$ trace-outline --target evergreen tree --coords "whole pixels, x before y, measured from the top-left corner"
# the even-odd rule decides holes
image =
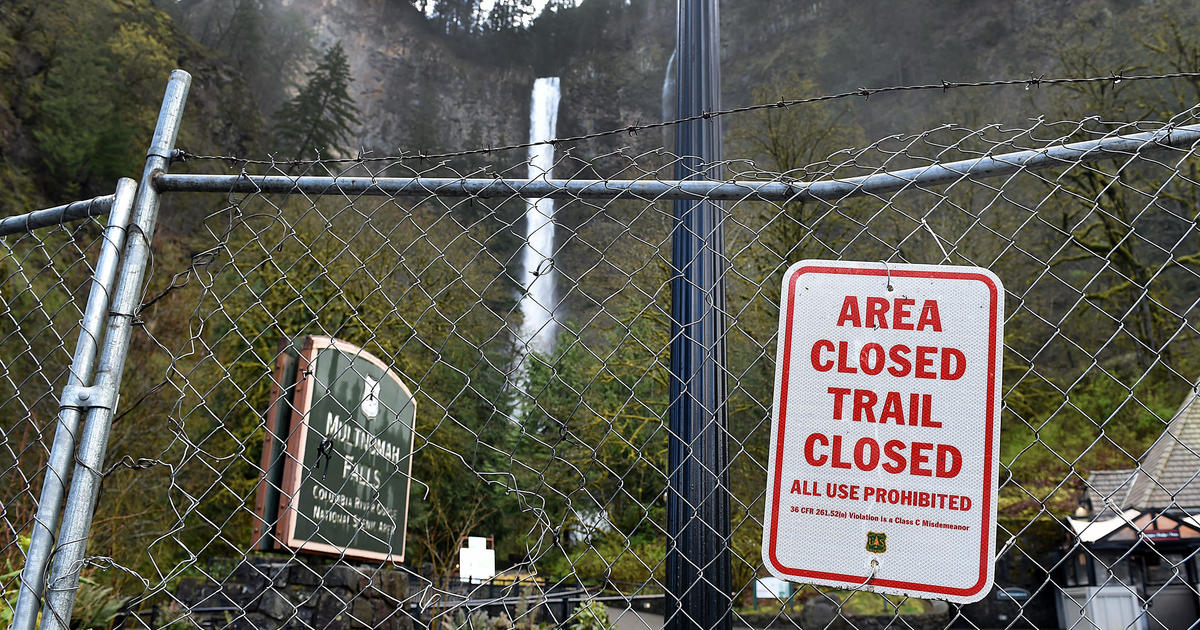
[[[449,35],[474,32],[480,20],[478,16],[480,0],[434,0],[432,7],[432,19],[439,24],[444,33]]]
[[[340,43],[327,50],[316,68],[307,74],[307,82],[295,96],[281,106],[275,115],[275,135],[277,145],[296,158],[314,157],[322,153],[327,154],[344,149],[346,143],[352,139],[352,128],[357,125],[359,112],[348,92],[351,79],[346,55]]]
[[[496,0],[482,26],[485,30],[493,32],[502,32],[520,28],[524,25],[526,20],[534,12],[532,0]]]

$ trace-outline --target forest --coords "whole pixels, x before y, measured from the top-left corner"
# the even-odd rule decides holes
[[[555,220],[560,333],[551,353],[534,353],[518,338],[523,199],[232,194],[167,195],[111,442],[89,555],[112,558],[128,570],[85,569],[96,604],[79,614],[116,615],[116,608],[168,606],[181,579],[231,576],[240,558],[253,554],[253,509],[275,360],[285,342],[313,333],[360,344],[407,379],[419,402],[405,567],[433,584],[448,586],[467,535],[494,537],[499,569],[629,594],[659,592],[664,578],[672,214],[669,201],[560,199]],[[673,34],[673,3],[613,0],[557,1],[537,11],[529,0],[423,0],[349,3],[336,11],[319,1],[223,0],[14,0],[0,14],[0,210],[7,215],[110,192],[117,178],[139,174],[167,74],[178,66],[196,76],[179,144],[189,154],[171,172],[454,177],[526,177],[526,151],[501,148],[524,140],[533,77],[563,76],[560,138],[658,121]],[[762,567],[760,546],[782,272],[804,258],[979,265],[1000,275],[1007,288],[999,538],[1009,546],[1011,581],[1045,586],[1062,532],[1056,521],[1079,507],[1089,471],[1133,468],[1191,393],[1200,374],[1195,296],[1200,294],[1200,162],[1191,151],[1179,150],[895,193],[822,201],[725,203],[728,425],[734,597],[745,602]],[[1111,77],[1200,71],[1200,8],[1184,1],[915,2],[902,11],[885,2],[807,2],[783,15],[764,0],[723,5],[724,103],[731,107],[884,86],[1039,77]],[[843,98],[723,116],[726,177],[795,182],[848,177],[1153,129],[1164,123],[1195,124],[1200,77],[925,91]],[[52,426],[103,221],[6,238],[1,258],[0,431],[13,463],[0,463],[0,496],[9,524],[30,522]],[[675,162],[669,129],[614,135],[557,146],[557,177],[670,180]],[[397,84],[368,86],[365,71],[385,53],[409,59]],[[0,559],[10,572],[20,564],[25,526],[0,533]],[[362,39],[338,36],[360,19],[386,24]]]

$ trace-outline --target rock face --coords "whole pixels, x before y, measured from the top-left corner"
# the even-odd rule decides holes
[[[360,144],[379,153],[416,152],[433,153],[522,143],[528,140],[530,91],[538,76],[560,76],[563,87],[559,137],[624,127],[631,121],[654,122],[661,113],[661,84],[673,41],[673,3],[641,3],[630,7],[620,0],[592,0],[567,14],[543,16],[528,31],[478,38],[453,38],[433,31],[431,26],[409,3],[392,0],[279,0],[284,7],[300,12],[316,34],[316,44],[323,48],[340,42],[346,51],[354,81],[352,93],[361,112]],[[588,153],[597,154],[617,146],[660,144],[661,132],[643,142],[631,136],[599,144]],[[524,160],[523,150],[505,160],[514,163]]]
[[[347,54],[354,81],[351,93],[362,113],[356,144],[379,154],[448,152],[508,145],[527,141],[530,90],[536,77],[559,76],[562,84],[560,138],[670,119],[673,107],[664,107],[663,86],[674,44],[676,3],[663,0],[580,0],[577,7],[543,13],[525,29],[499,33],[445,34],[406,0],[261,0],[270,19],[280,19],[276,7],[295,13],[315,34],[315,44],[322,49],[340,42]],[[966,0],[951,5],[923,0],[912,6],[880,0],[837,4],[822,0],[728,0],[721,3],[722,106],[732,108],[755,102],[854,91],[862,87],[1018,76],[1047,71],[1053,65],[1034,26],[1058,29],[1078,5],[1096,4],[1099,0],[1026,0],[1011,4]],[[884,96],[871,100],[889,105],[869,107],[851,98],[840,102],[871,137],[941,125],[953,111],[925,97]],[[643,152],[672,144],[661,129],[634,135],[619,134],[578,148],[587,155],[601,155],[620,146]],[[970,105],[1026,117],[1019,106],[1029,96],[1015,89]],[[500,166],[522,161],[522,151],[515,155],[477,160]],[[753,123],[752,117],[734,116],[725,119],[726,129]],[[266,116],[280,94],[258,95]],[[737,149],[727,136],[726,158],[736,158]],[[197,16],[192,30],[208,29]],[[163,6],[174,7],[174,0],[157,0]],[[271,42],[286,50],[286,41]],[[1005,117],[988,114],[980,120]]]
[[[664,120],[663,82],[674,45],[676,3],[659,0],[585,0],[574,8],[544,13],[521,31],[470,35],[444,35],[406,0],[266,0],[298,12],[316,34],[316,44],[323,48],[340,41],[347,53],[354,78],[353,95],[362,111],[361,145],[380,152],[442,152],[526,142],[528,135],[530,90],[536,77],[561,77],[560,138]],[[964,9],[949,9],[942,3],[924,2],[915,7],[879,1],[847,4],[810,0],[782,3],[772,0],[721,2],[722,107],[731,108],[757,101],[908,83],[933,83],[982,76],[1028,75],[1030,68],[1046,69],[1048,63],[1029,50],[1037,40],[1024,32],[1034,17],[1053,24],[1067,19],[1071,3],[1034,0],[1010,7],[974,0],[963,0]],[[897,96],[890,107],[855,110],[852,114],[872,136],[945,122],[946,113],[919,98],[910,103]],[[585,151],[594,156],[624,145],[643,152],[670,144],[661,130],[589,143]],[[1015,90],[1000,102],[974,104],[1000,113],[1014,111]],[[727,127],[746,120],[735,116],[726,121]],[[799,78],[814,81],[806,86],[795,83]]]
[[[323,48],[340,41],[347,53],[354,82],[351,92],[361,112],[360,145],[381,152],[446,150],[452,147],[482,145],[488,142],[506,143],[520,140],[527,131],[527,97],[533,74],[525,68],[485,68],[455,53],[408,3],[385,0],[283,0],[284,6],[300,11],[316,33],[317,44]]]

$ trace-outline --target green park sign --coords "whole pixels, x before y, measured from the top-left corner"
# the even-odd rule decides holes
[[[260,549],[283,548],[355,559],[402,562],[404,553],[415,416],[415,397],[384,362],[359,347],[329,337],[311,336],[282,349],[277,360],[271,406],[267,415],[267,434],[263,457],[264,477],[258,489],[256,537]]]

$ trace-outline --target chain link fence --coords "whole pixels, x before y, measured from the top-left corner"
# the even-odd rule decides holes
[[[0,620],[6,625],[13,620],[13,608],[34,525],[40,520],[38,491],[47,483],[62,485],[64,461],[51,462],[51,445],[60,413],[59,393],[92,377],[88,357],[98,341],[98,315],[102,315],[102,306],[89,313],[86,305],[96,279],[107,275],[101,260],[111,261],[120,245],[114,240],[125,226],[116,225],[117,232],[108,233],[95,217],[110,213],[117,195],[110,195],[0,220],[2,239],[0,298],[3,303],[2,344],[4,348],[2,396],[4,465],[0,478],[4,532],[0,548],[3,558],[3,573],[0,582],[5,604],[0,610]],[[121,186],[126,194],[135,183],[126,179]],[[65,421],[78,421],[73,412],[67,411]]]
[[[1040,120],[1021,127],[944,127],[888,138],[781,174],[731,159],[726,182],[672,181],[677,157],[666,152],[598,149],[584,141],[558,146],[552,172],[530,178],[525,149],[436,160],[404,157],[271,163],[198,158],[147,178],[164,197],[161,223],[188,220],[188,235],[157,242],[133,311],[130,356],[111,421],[86,552],[49,574],[50,589],[73,594],[72,627],[505,628],[509,627],[654,628],[689,620],[690,609],[671,606],[667,559],[680,531],[668,518],[671,382],[674,199],[720,202],[724,250],[719,270],[726,390],[722,482],[704,501],[728,501],[729,591],[720,602],[734,628],[1188,628],[1199,618],[1200,406],[1195,406],[1200,248],[1197,109],[1164,121]],[[807,258],[981,266],[1001,277],[1007,290],[996,588],[980,603],[964,605],[772,581],[762,563],[761,544],[782,271]],[[102,230],[89,220],[14,234],[3,239],[4,463],[5,593],[11,611],[58,407]]]

